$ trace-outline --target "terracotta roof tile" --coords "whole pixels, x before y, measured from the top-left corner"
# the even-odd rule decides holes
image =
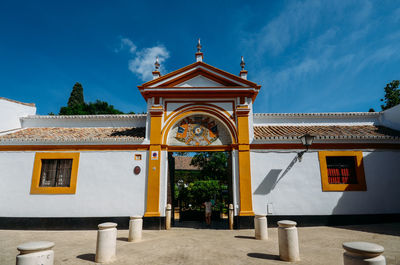
[[[35,107],[35,104],[33,103],[26,103],[15,100],[2,97],[0,97],[1,100],[3,100],[19,104],[28,106],[33,107]]]
[[[381,126],[367,125],[363,125],[361,126],[254,126],[254,138],[257,139],[284,138],[297,138],[307,133],[308,133],[322,139],[327,138],[400,138],[400,132],[386,127]]]
[[[181,156],[176,156],[175,159],[175,170],[199,170],[199,168],[195,166],[190,165],[192,158],[193,157]]]
[[[0,141],[46,141],[103,141],[105,140],[116,141],[120,140],[125,141],[139,141],[144,139],[145,135],[145,128],[143,127],[134,128],[130,127],[106,128],[102,127],[80,128],[62,128],[57,127],[53,128],[28,128],[12,133],[0,136]]]

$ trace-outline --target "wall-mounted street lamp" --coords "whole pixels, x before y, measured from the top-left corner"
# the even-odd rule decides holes
[[[299,162],[301,162],[303,154],[308,151],[308,148],[312,145],[313,139],[314,141],[315,136],[311,135],[307,133],[299,137],[299,138],[304,146],[306,147],[306,150],[302,151],[298,153],[298,158]]]

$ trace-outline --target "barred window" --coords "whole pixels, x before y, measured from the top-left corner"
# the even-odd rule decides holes
[[[35,155],[30,194],[75,194],[77,185],[77,180],[79,164],[79,158],[80,154],[77,152],[37,152]]]
[[[39,187],[70,187],[71,172],[73,159],[42,159],[42,164]]]
[[[321,174],[322,191],[366,191],[367,189],[365,178],[365,175],[363,163],[363,155],[362,151],[319,151],[319,158]]]
[[[329,184],[357,184],[357,179],[355,167],[356,163],[356,157],[352,156],[345,156],[341,157],[333,156],[331,157],[327,156],[326,158],[328,174],[328,180]]]

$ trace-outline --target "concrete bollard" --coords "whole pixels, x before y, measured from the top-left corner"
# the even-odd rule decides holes
[[[171,204],[167,204],[166,209],[166,230],[169,230],[171,228],[171,224],[172,210]]]
[[[267,220],[266,215],[256,215],[254,218],[255,235],[255,239],[260,240],[267,240],[268,238],[268,231]]]
[[[98,231],[97,236],[96,253],[95,262],[99,263],[103,263],[112,262],[116,257],[116,252],[117,224],[115,223],[107,222],[98,225],[99,230]]]
[[[384,247],[377,244],[365,242],[346,242],[342,244],[345,251],[343,255],[343,259],[344,265],[386,265],[385,256],[381,255],[384,251]]]
[[[298,236],[297,228],[296,227],[297,223],[293,221],[285,220],[281,220],[283,221],[278,221],[278,229],[279,251],[279,255],[281,260],[286,261],[299,261],[300,259],[299,251]]]
[[[131,242],[137,242],[141,241],[142,237],[142,231],[143,221],[142,216],[132,216],[134,217],[130,217],[129,228],[129,232],[128,241]]]
[[[34,265],[38,264],[45,265],[54,265],[54,251],[51,249],[56,245],[52,242],[46,241],[36,241],[34,242],[29,242],[21,244],[17,248],[20,253],[16,258],[16,265]]]
[[[229,217],[228,215],[229,223],[229,229],[232,230],[233,230],[234,222],[234,209],[233,204],[229,204]]]

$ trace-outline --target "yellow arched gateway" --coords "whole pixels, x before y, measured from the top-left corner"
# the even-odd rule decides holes
[[[149,152],[150,156],[148,168],[147,196],[145,217],[159,217],[163,215],[160,211],[166,202],[160,202],[163,191],[161,180],[167,161],[166,156],[161,152],[176,151],[233,151],[238,165],[237,175],[239,192],[237,200],[239,216],[253,216],[250,163],[250,133],[252,129],[249,125],[249,119],[252,114],[252,105],[260,89],[260,86],[247,80],[247,72],[243,68],[238,77],[202,62],[203,54],[199,51],[196,55],[197,62],[163,76],[157,69],[153,73],[153,80],[138,87],[141,93],[147,102],[149,115],[148,128],[150,141]]]

